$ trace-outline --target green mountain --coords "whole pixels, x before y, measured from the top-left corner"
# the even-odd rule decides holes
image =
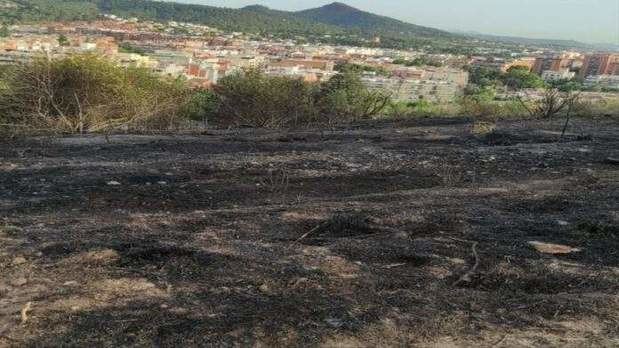
[[[513,36],[495,35],[486,34],[475,32],[461,32],[460,34],[470,37],[491,42],[498,42],[529,47],[542,47],[559,50],[582,49],[608,51],[619,51],[619,45],[608,44],[600,43],[596,44],[592,43],[585,43],[575,40],[555,39],[533,38],[529,38]]]
[[[258,6],[253,6],[241,9],[222,8],[210,6],[142,0],[82,0],[95,3],[102,12],[119,15],[125,17],[135,17],[160,21],[174,21],[198,23],[207,25],[230,31],[241,31],[249,33],[272,34],[283,36],[289,36],[306,34],[317,35],[335,32],[341,32],[341,28],[336,28],[298,18],[286,12],[272,10]]]
[[[238,31],[281,38],[305,38],[310,41],[363,46],[376,45],[375,38],[380,37],[380,46],[388,48],[418,48],[422,47],[428,51],[467,54],[471,53],[485,41],[489,47],[503,47],[507,49],[523,45],[546,48],[567,47],[588,49],[592,46],[576,42],[559,42],[555,40],[518,39],[487,35],[457,34],[413,24],[363,11],[339,2],[316,8],[295,12],[273,10],[264,6],[254,5],[238,9],[181,3],[169,1],[133,0],[0,0],[0,25],[5,24],[42,21],[79,20],[92,20],[103,14],[113,14],[125,17],[136,17],[149,20],[189,22],[202,24],[228,31]]]
[[[429,38],[442,37],[454,37],[454,35],[445,31],[416,25],[408,23],[388,17],[378,15],[363,11],[339,2],[334,3],[317,8],[296,12],[294,16],[315,22],[327,24],[349,29],[354,29],[370,35],[381,35],[401,37],[425,37]]]
[[[380,36],[383,41],[382,45],[392,47],[410,47],[429,44],[431,40],[453,38],[458,36],[439,30],[415,25],[362,11],[341,3],[335,3],[318,8],[296,12],[280,11],[257,5],[237,9],[171,2],[143,0],[0,0],[1,2],[14,4],[15,6],[0,7],[0,22],[8,23],[47,20],[84,20],[93,19],[102,13],[160,21],[177,21],[203,24],[229,31],[235,31],[289,38],[301,36],[311,39],[319,38],[323,41],[331,41],[335,43],[364,45],[369,44],[374,37]]]
[[[72,1],[64,0],[0,0],[0,23],[9,23],[66,20],[89,20],[97,18],[100,14],[100,10],[94,2],[76,0]]]

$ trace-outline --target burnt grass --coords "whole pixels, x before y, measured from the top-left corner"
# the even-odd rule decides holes
[[[557,142],[561,122],[503,121],[492,134],[473,136],[468,118],[374,122],[329,130],[235,130],[171,136],[126,135],[55,138],[35,138],[1,144],[0,161],[0,346],[335,346],[358,347],[391,346],[616,346],[619,342],[619,169],[606,158],[619,156],[619,121],[611,119],[576,120],[563,142]],[[528,243],[533,241],[565,245],[581,250],[567,254],[542,254]]]

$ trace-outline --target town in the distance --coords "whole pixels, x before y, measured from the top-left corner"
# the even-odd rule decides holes
[[[422,347],[619,347],[619,0],[341,0],[297,0],[0,0],[0,347],[312,347],[321,348]]]
[[[326,81],[344,65],[354,65],[361,69],[364,81],[370,88],[380,88],[390,92],[395,101],[414,102],[422,99],[432,102],[447,103],[464,93],[471,80],[478,80],[481,76],[470,76],[480,72],[507,73],[513,66],[534,73],[549,83],[570,83],[585,91],[582,95],[594,98],[601,98],[619,90],[619,53],[558,49],[513,45],[507,50],[503,45],[496,48],[481,46],[474,55],[464,55],[430,52],[419,50],[403,50],[374,47],[361,47],[312,43],[291,39],[258,38],[239,32],[227,32],[208,26],[191,23],[146,21],[107,14],[99,20],[85,22],[48,22],[32,24],[5,25],[0,31],[0,65],[28,62],[38,56],[59,57],[83,53],[94,53],[105,56],[123,66],[145,67],[163,75],[186,78],[195,87],[210,87],[223,77],[239,69],[255,66],[263,68],[266,74],[301,78],[306,81]],[[519,92],[506,88],[500,92],[504,95]],[[376,37],[375,42],[380,43],[381,37]]]

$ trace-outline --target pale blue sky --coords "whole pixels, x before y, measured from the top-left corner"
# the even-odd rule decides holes
[[[450,30],[475,31],[489,34],[508,35],[541,38],[574,39],[587,42],[619,44],[619,0],[339,0],[352,6],[368,11],[397,18],[412,23]],[[180,1],[227,7],[240,7],[253,4],[261,4],[275,9],[296,10],[321,6],[334,0],[175,0]]]

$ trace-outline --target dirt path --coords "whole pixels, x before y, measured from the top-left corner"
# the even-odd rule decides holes
[[[555,143],[558,124],[502,123],[496,135],[473,137],[467,120],[444,119],[375,124],[327,132],[313,131],[280,132],[247,130],[196,136],[113,136],[108,144],[102,136],[29,141],[0,148],[0,346],[354,346],[497,346],[501,347],[567,346],[619,346],[619,166],[606,162],[607,157],[619,157],[619,122],[608,120],[592,122],[578,121],[565,143]]]

